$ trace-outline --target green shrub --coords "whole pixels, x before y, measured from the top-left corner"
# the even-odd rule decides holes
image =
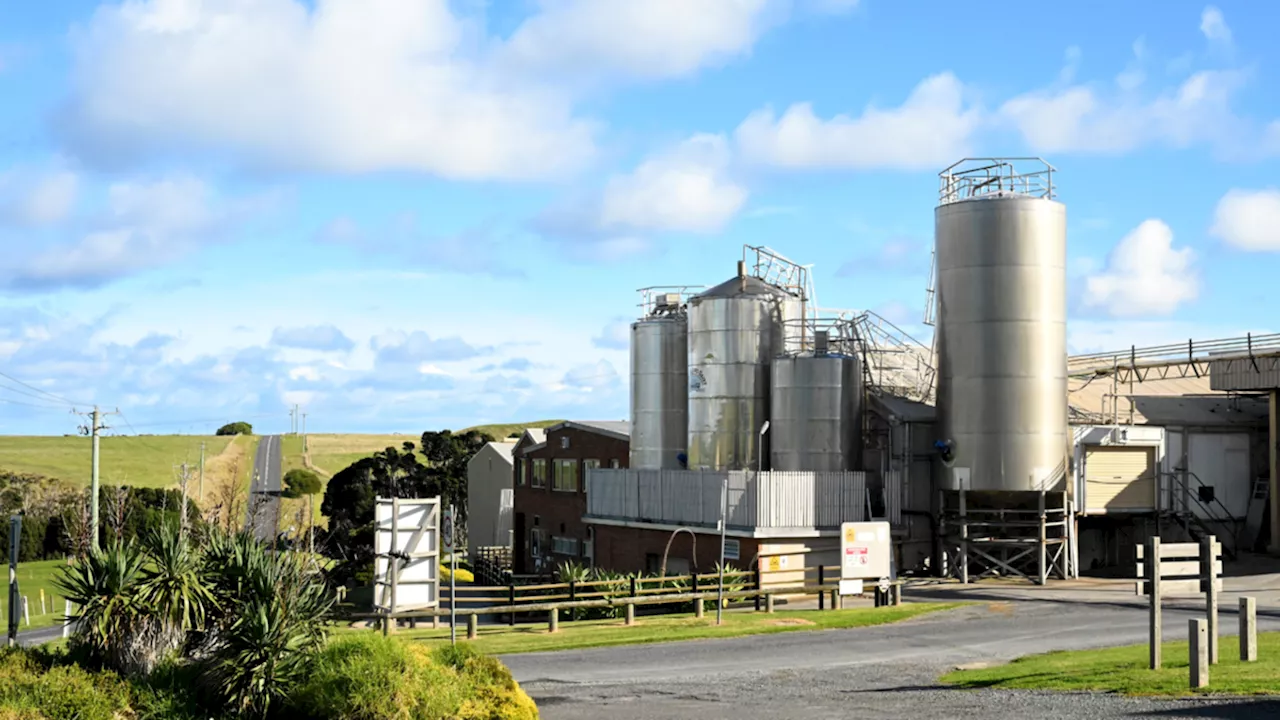
[[[243,435],[253,435],[252,424],[245,422],[239,421],[226,424],[216,430],[216,435],[220,436]]]
[[[315,720],[334,718],[352,720],[537,720],[537,708],[498,660],[480,654],[466,644],[443,646],[432,651],[419,644],[409,644],[370,633],[344,638],[330,644],[315,659],[311,676],[291,695],[290,708],[299,716]]]
[[[27,720],[114,720],[127,714],[130,708],[130,687],[112,672],[91,673],[75,665],[56,665],[46,670],[26,652],[10,648],[0,653],[0,717]]]

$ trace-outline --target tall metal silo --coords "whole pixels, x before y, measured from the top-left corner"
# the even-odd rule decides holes
[[[826,336],[819,332],[816,352],[775,358],[771,367],[770,429],[771,469],[783,471],[843,471],[860,469],[862,449],[863,378],[860,359],[854,354],[825,353],[822,348],[826,343]]]
[[[739,263],[737,276],[688,300],[689,330],[689,371],[688,386],[689,430],[688,468],[692,469],[730,470],[757,469],[762,456],[760,429],[769,416],[769,365],[773,358],[785,349],[785,322],[800,319],[804,311],[802,299],[778,287],[746,273],[745,262]]]
[[[943,172],[940,205],[936,208],[938,404],[940,442],[951,443],[940,486],[958,489],[957,480],[967,472],[969,479],[964,489],[1014,491],[1064,489],[1067,440],[1066,328],[1066,207],[1053,199],[1053,168],[1042,159],[966,159]]]
[[[644,317],[631,325],[631,433],[629,467],[637,469],[682,469],[688,441],[688,321],[682,292],[650,292],[658,289],[641,290],[644,297]]]

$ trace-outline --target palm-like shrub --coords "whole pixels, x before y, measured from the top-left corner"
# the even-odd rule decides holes
[[[149,608],[140,595],[138,586],[144,572],[145,556],[137,546],[115,542],[104,548],[95,548],[77,563],[68,567],[54,578],[54,584],[63,596],[76,607],[68,618],[76,631],[72,645],[86,654],[91,660],[117,670],[125,671],[132,668],[136,647],[140,639],[152,631]]]
[[[210,684],[229,706],[240,713],[257,717],[266,715],[286,698],[290,689],[304,677],[311,654],[322,645],[325,637],[323,621],[333,602],[319,576],[312,571],[306,558],[294,553],[275,553],[247,536],[219,543],[211,551],[211,565],[217,566],[214,594],[219,597],[221,611],[210,631],[208,666]]]

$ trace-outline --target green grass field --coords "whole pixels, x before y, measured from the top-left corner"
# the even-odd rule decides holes
[[[497,441],[508,439],[511,434],[520,433],[527,428],[545,428],[565,421],[554,419],[552,420],[543,420],[525,423],[495,424],[482,425],[466,428],[458,432],[476,431],[487,435]]]
[[[997,667],[954,671],[941,679],[943,683],[963,688],[989,688],[1064,691],[1093,691],[1135,695],[1186,695],[1216,693],[1237,695],[1280,694],[1280,633],[1259,634],[1258,662],[1240,663],[1238,637],[1224,636],[1219,638],[1219,663],[1211,666],[1209,688],[1192,692],[1189,687],[1188,643],[1184,641],[1163,643],[1163,669],[1153,671],[1148,668],[1148,645],[1141,645],[1028,656]]]
[[[29,627],[24,620],[19,627],[20,631],[30,628],[44,627],[56,624],[64,612],[63,602],[52,582],[53,575],[57,568],[66,565],[62,559],[34,562],[26,562],[19,565],[17,574],[20,594],[27,597],[31,623]],[[8,589],[0,595],[0,617],[5,624],[8,618]],[[40,595],[43,589],[45,600],[45,613],[41,613]]]
[[[103,484],[125,484],[144,487],[168,487],[177,485],[174,466],[185,461],[198,466],[201,442],[206,444],[206,461],[225,451],[231,437],[175,436],[109,436],[100,439],[100,477]],[[91,439],[84,437],[0,436],[0,469],[52,477],[87,486],[91,476]]]
[[[522,625],[512,628],[505,625],[480,626],[474,647],[488,654],[502,654],[564,650],[780,633],[857,628],[898,622],[929,613],[960,607],[964,603],[909,603],[896,607],[870,608],[830,611],[806,610],[777,612],[770,614],[747,611],[732,611],[724,614],[724,624],[717,627],[713,609],[708,609],[704,618],[698,619],[691,614],[638,617],[634,626],[627,627],[622,619],[569,622],[562,616],[558,633],[548,633],[546,624]],[[401,631],[398,636],[434,643],[447,643],[450,637],[446,621],[440,629]]]

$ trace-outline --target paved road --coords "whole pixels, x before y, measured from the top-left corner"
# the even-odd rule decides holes
[[[873,717],[879,720],[902,718],[983,718],[994,720],[1077,718],[1280,718],[1280,703],[1261,701],[1142,700],[1093,694],[1054,695],[996,691],[957,691],[938,688],[936,677],[962,663],[1003,661],[1031,653],[1144,642],[1147,618],[1142,608],[1036,601],[1020,601],[972,607],[884,627],[621,648],[509,656],[502,658],[539,705],[546,720],[568,720],[607,717],[611,720],[654,720],[676,718],[755,720]],[[1165,611],[1166,638],[1185,635],[1189,611]],[[1224,608],[1221,621],[1224,634],[1229,634],[1237,619]],[[1280,630],[1280,618],[1262,617],[1262,629]]]
[[[275,538],[279,521],[280,503],[279,499],[282,488],[282,457],[280,436],[265,436],[260,439],[255,458],[248,505],[246,513],[246,529],[250,529],[260,540],[271,542]]]

